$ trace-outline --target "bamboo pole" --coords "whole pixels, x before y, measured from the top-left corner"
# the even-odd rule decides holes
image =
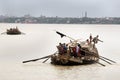
[[[105,59],[114,63],[116,63],[116,62],[112,60],[102,56],[100,56],[100,57]]]
[[[49,55],[47,56],[35,59],[24,61],[22,62],[24,63],[37,61],[43,59],[51,57],[51,55]]]
[[[49,58],[53,55],[57,54],[57,50],[54,54],[46,56],[40,58],[29,60],[23,61],[23,63],[32,62],[37,61],[42,59]]]
[[[50,57],[47,58],[47,59],[42,62],[43,63],[45,63]]]

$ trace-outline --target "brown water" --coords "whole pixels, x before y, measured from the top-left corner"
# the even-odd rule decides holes
[[[119,59],[120,53],[120,35],[119,37],[120,31],[120,25],[80,25],[70,24],[72,25],[66,24],[0,24],[0,33],[4,32],[7,28],[14,27],[18,26],[21,31],[27,34],[25,35],[0,35],[0,80],[119,80],[120,78],[120,57]],[[90,32],[94,37],[98,34],[100,39],[104,41],[104,43],[99,43],[96,45],[98,48],[100,55],[107,57],[117,62],[117,64],[110,65],[102,61],[99,61],[102,63],[106,65],[106,67],[102,67],[102,66],[98,64],[73,66],[59,66],[51,65],[50,63],[50,59],[47,63],[42,63],[43,60],[40,61],[23,64],[22,61],[24,60],[33,59],[48,55],[54,53],[57,49],[56,50],[56,45],[60,42],[67,42],[71,41],[67,38],[62,38],[61,40],[60,36],[55,33],[54,30],[57,30],[62,32],[69,36],[70,36],[76,39],[86,40],[89,36]]]

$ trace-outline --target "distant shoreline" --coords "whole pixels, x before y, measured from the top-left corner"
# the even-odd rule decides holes
[[[120,24],[58,24],[54,23],[50,24],[51,23],[47,24],[49,23],[0,23],[1,24],[17,24],[15,25],[19,24],[23,24],[24,26],[24,24],[28,25],[26,24],[31,25],[29,24],[38,25],[36,24],[40,25],[38,24],[45,25],[50,25],[48,24],[53,25],[120,25]]]
[[[77,17],[79,18],[75,17],[63,17],[65,18],[61,17],[56,17],[58,16],[54,17],[48,17],[44,16],[36,17],[29,16],[19,17],[14,17],[0,16],[0,23],[18,23],[33,24],[120,24],[120,17],[106,17],[98,18],[84,17],[79,17],[81,18]]]

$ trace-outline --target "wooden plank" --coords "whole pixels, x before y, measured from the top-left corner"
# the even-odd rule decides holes
[[[73,58],[73,57],[68,60],[70,61],[80,63],[82,63],[82,60],[77,58]]]

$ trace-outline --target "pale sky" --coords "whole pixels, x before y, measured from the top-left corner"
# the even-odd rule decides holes
[[[26,14],[29,14],[33,16],[40,16],[41,14],[47,16],[52,16],[69,17],[81,17],[84,12],[87,11],[88,15],[88,17],[120,17],[120,0],[0,0],[0,15],[18,16],[22,16]]]

